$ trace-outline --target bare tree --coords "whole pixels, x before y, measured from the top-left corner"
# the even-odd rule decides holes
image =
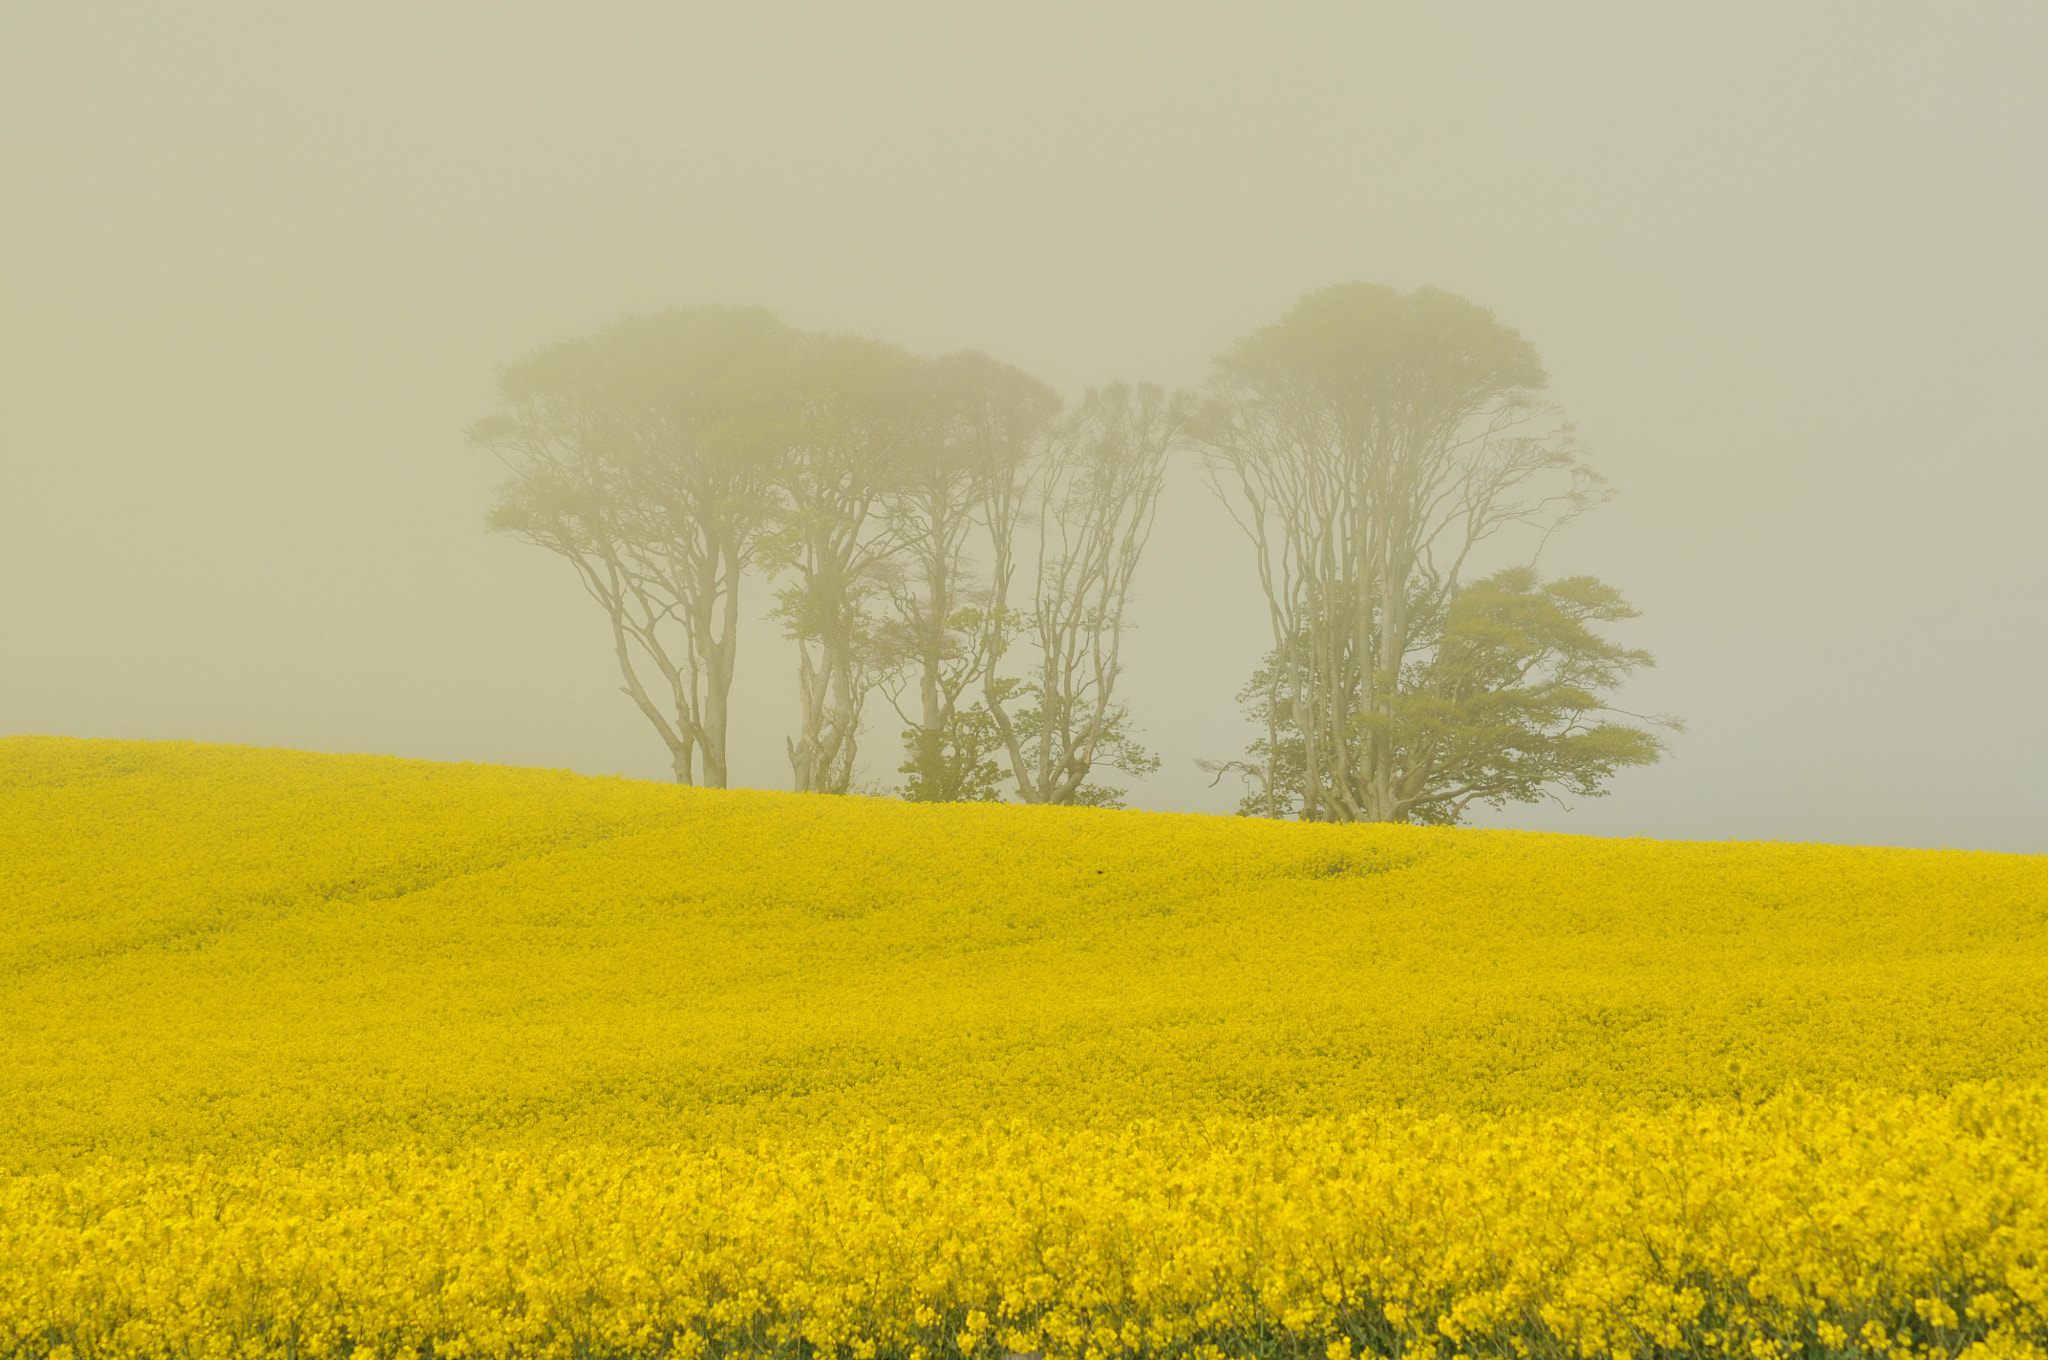
[[[574,567],[583,586],[608,615],[625,691],[669,749],[676,782],[693,783],[699,753],[706,785],[728,785],[727,736],[743,574],[760,547],[770,505],[771,454],[761,441],[766,429],[756,396],[764,369],[792,344],[794,334],[764,310],[705,307],[625,320],[594,336],[555,344],[504,370],[499,387],[506,410],[472,426],[471,440],[495,453],[512,471],[487,519],[490,526],[557,553]],[[659,688],[641,674],[641,665],[652,664]]]
[[[926,369],[926,411],[888,508],[907,568],[892,588],[898,650],[907,663],[903,682],[887,693],[906,726],[905,795],[916,802],[993,798],[1001,776],[990,757],[1001,744],[1001,736],[983,705],[962,709],[964,693],[981,678],[996,635],[992,583],[971,557],[976,547],[999,553],[989,539],[988,505],[998,488],[1013,488],[1035,460],[1061,408],[1057,393],[1030,375],[976,352],[962,352],[936,360]],[[1006,535],[1014,532],[1014,518],[1000,525]]]
[[[1529,526],[1540,540],[1606,495],[1602,481],[1577,459],[1570,427],[1538,396],[1548,379],[1530,343],[1469,301],[1429,287],[1404,295],[1383,287],[1350,283],[1308,295],[1282,320],[1255,333],[1222,358],[1193,431],[1213,487],[1252,541],[1271,616],[1275,650],[1262,677],[1267,716],[1284,713],[1300,740],[1301,816],[1317,820],[1407,821],[1426,799],[1411,764],[1420,746],[1404,725],[1417,710],[1401,700],[1442,638],[1445,619],[1473,550],[1508,525]],[[1273,801],[1280,733],[1271,726],[1261,799]]]
[[[1170,452],[1189,413],[1186,399],[1152,386],[1118,384],[1089,392],[1075,412],[1063,422],[1034,479],[995,480],[989,485],[987,518],[996,536],[996,570],[991,614],[998,626],[984,663],[984,692],[989,712],[1002,736],[1020,799],[1032,803],[1114,803],[1121,792],[1086,783],[1099,766],[1143,776],[1159,764],[1129,732],[1127,708],[1114,697],[1134,573],[1151,530]],[[1030,606],[1013,610],[1008,599],[1016,569],[1010,534],[1029,505],[1039,530]],[[997,669],[1018,634],[1035,644],[1036,655],[1022,677],[1000,677]]]
[[[852,785],[862,714],[868,694],[901,662],[874,608],[901,576],[902,537],[886,512],[889,499],[904,482],[908,455],[925,414],[918,361],[892,346],[852,336],[806,336],[778,384],[780,467],[776,480],[783,502],[769,562],[794,578],[779,592],[776,612],[799,647],[800,731],[786,742],[797,791],[846,793]]]

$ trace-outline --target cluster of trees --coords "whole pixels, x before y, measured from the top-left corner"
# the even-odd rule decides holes
[[[923,800],[993,799],[1007,779],[1024,802],[1113,803],[1120,792],[1089,780],[1101,768],[1147,773],[1157,762],[1135,742],[1115,691],[1130,587],[1188,404],[1153,387],[1118,384],[1090,392],[1071,412],[1045,383],[976,352],[925,360],[873,339],[795,331],[761,309],[702,307],[625,320],[593,336],[549,346],[501,374],[502,409],[469,432],[510,468],[487,522],[566,559],[607,617],[625,691],[667,745],[676,781],[726,787],[733,676],[746,587],[758,575],[776,584],[771,612],[795,643],[801,709],[786,748],[797,790],[841,794],[852,788],[864,713],[879,690],[905,721],[905,796]]]
[[[470,431],[510,468],[488,523],[565,558],[608,618],[624,689],[670,749],[676,780],[726,786],[730,694],[746,582],[773,582],[773,613],[794,643],[801,705],[787,752],[798,791],[848,792],[868,701],[879,691],[903,721],[903,797],[937,802],[1013,796],[1032,803],[1114,805],[1121,793],[1094,776],[1156,770],[1115,690],[1134,577],[1174,454],[1191,452],[1250,540],[1274,635],[1240,697],[1261,732],[1241,759],[1200,763],[1246,780],[1245,814],[1318,820],[1458,822],[1470,805],[1598,793],[1617,770],[1658,760],[1673,721],[1617,713],[1608,697],[1649,655],[1609,643],[1593,626],[1634,615],[1616,590],[1588,576],[1545,581],[1529,564],[1467,579],[1475,551],[1510,525],[1546,538],[1607,494],[1542,391],[1548,379],[1530,344],[1482,308],[1448,293],[1353,284],[1321,290],[1223,356],[1200,396],[1123,383],[1091,391],[1071,410],[1040,380],[976,352],[924,359],[872,339],[794,331],[763,310],[703,307],[640,317],[540,351],[501,375],[502,410]]]
[[[1548,377],[1529,342],[1470,301],[1430,287],[1408,294],[1356,283],[1319,291],[1221,357],[1192,433],[1211,482],[1250,539],[1270,612],[1274,645],[1239,698],[1264,731],[1242,760],[1205,764],[1246,777],[1244,812],[1316,820],[1457,823],[1474,802],[1497,806],[1567,793],[1593,797],[1620,768],[1655,762],[1677,721],[1617,713],[1607,697],[1651,656],[1614,645],[1589,626],[1635,616],[1617,590],[1587,575],[1546,582],[1527,564],[1467,580],[1475,551],[1511,525],[1533,532],[1538,545],[1608,494],[1602,480],[1578,459],[1571,426],[1540,396]]]

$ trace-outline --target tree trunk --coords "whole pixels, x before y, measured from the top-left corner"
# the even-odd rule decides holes
[[[797,792],[820,792],[821,738],[825,715],[825,680],[814,660],[809,643],[799,641],[800,729],[798,736],[786,742],[794,776],[794,787]]]

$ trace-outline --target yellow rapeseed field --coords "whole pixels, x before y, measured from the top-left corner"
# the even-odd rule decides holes
[[[2048,863],[2037,857],[1797,845],[1686,843],[699,791],[552,772],[196,745],[0,739],[0,1357],[845,1355],[1354,1356],[2047,1356],[2048,1337]]]

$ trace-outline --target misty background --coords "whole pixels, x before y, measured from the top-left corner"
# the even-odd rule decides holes
[[[867,332],[923,353],[978,347],[1077,396],[1113,378],[1196,386],[1214,355],[1326,283],[1437,284],[1489,308],[1535,343],[1594,466],[1622,491],[1547,547],[1543,569],[1597,573],[1644,611],[1615,636],[1658,657],[1621,702],[1689,720],[1670,760],[1617,777],[1609,798],[1481,813],[1477,822],[1585,832],[2047,849],[2048,443],[2040,397],[2048,340],[2048,14],[2042,6],[1636,6],[1154,5],[36,5],[0,17],[0,731],[271,744],[665,777],[666,751],[620,689],[605,620],[560,560],[482,528],[499,465],[463,442],[505,362],[629,314],[694,303],[764,304],[795,326]],[[1272,638],[1249,547],[1188,464],[1168,487],[1138,589],[1121,693],[1165,768],[1131,790],[1134,806],[1224,811],[1238,800],[1192,762],[1238,754],[1250,737],[1233,697]],[[743,644],[734,696],[734,781],[787,788],[795,649],[765,622]],[[872,704],[862,778],[897,783],[898,722]]]

